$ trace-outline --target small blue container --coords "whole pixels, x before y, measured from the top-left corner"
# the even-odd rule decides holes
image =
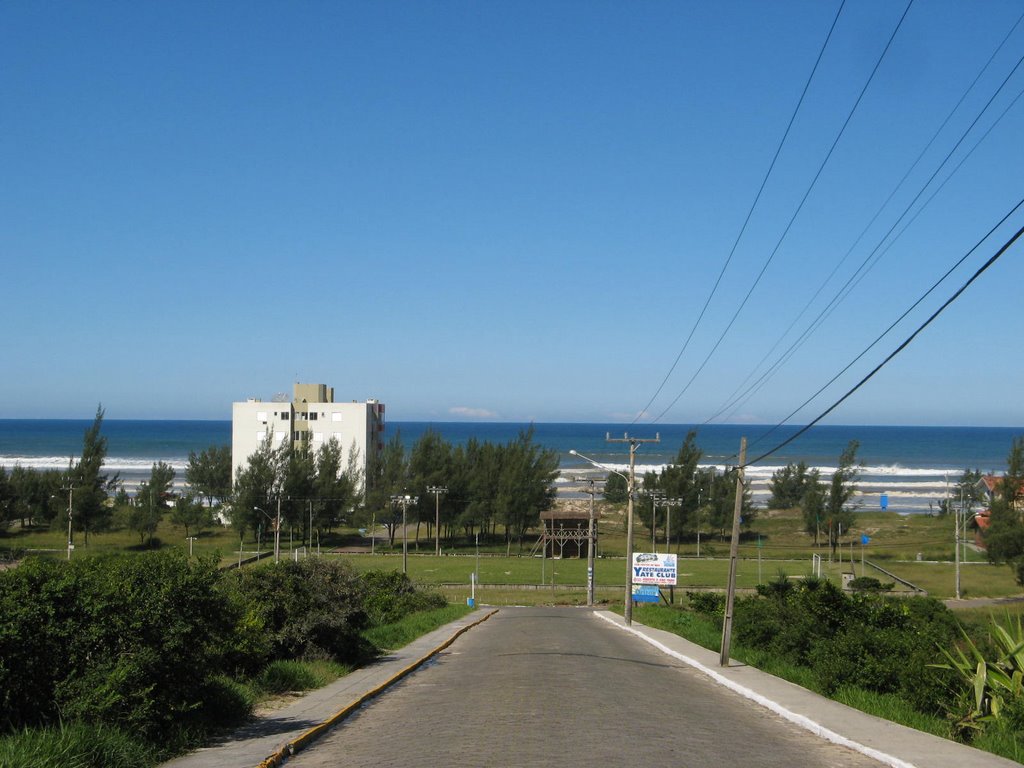
[[[467,599],[467,606],[471,608],[475,607],[475,599],[476,598],[470,597],[468,598]]]

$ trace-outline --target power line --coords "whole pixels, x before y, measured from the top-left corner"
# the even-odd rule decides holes
[[[901,236],[1000,121],[1024,91],[1019,94],[987,130],[951,173],[917,211],[904,228],[893,238],[870,266],[865,266],[917,201],[1004,87],[1023,60],[1023,56],[1003,81],[918,193],[905,208],[903,212],[851,276],[803,332],[777,360],[749,387],[742,394],[738,394],[781,343],[811,306],[848,258],[920,162],[978,82],[1024,18],[1023,12],[1001,41],[913,162],[843,256],[787,328],[742,382],[712,416],[705,420],[704,424],[710,423],[728,409],[738,407],[763,386],[834,310]]]
[[[844,122],[797,207],[750,288],[711,350],[683,388],[669,404],[653,421],[658,422],[678,401],[689,388],[705,367],[719,347],[734,324],[770,265],[815,186],[873,80],[913,4],[914,0],[908,0],[907,6],[887,42]]]
[[[975,281],[1005,253],[1024,233],[1023,226],[994,254],[951,296],[901,344],[870,372],[840,398],[814,419],[791,436],[770,450],[746,463],[753,464],[762,461],[793,441],[820,421],[854,393],[903,350]]]
[[[897,235],[875,259],[873,263],[855,281],[856,273],[848,280],[829,304],[818,315],[815,319],[768,370],[749,388],[738,398],[722,408],[711,418],[715,418],[725,409],[733,406],[737,407],[754,395],[792,356],[824,322],[835,310],[840,302],[846,299],[867,273],[888,250],[899,237],[914,223],[924,210],[959,170],[1007,113],[1024,95],[1023,88],[968,152],[964,156],[957,165],[908,221]],[[950,270],[925,293],[911,308],[916,307],[918,303],[935,289],[944,280],[948,277],[952,270]],[[898,320],[886,330],[887,331],[877,338],[874,343],[876,343],[894,327],[900,321]],[[820,394],[822,390],[818,390],[810,399]],[[904,313],[900,318],[901,321],[908,313]],[[963,258],[955,265],[959,266]],[[868,258],[876,252],[872,251]],[[884,236],[879,245],[885,240]],[[808,400],[801,407],[807,404]],[[974,248],[978,248],[979,243]],[[791,418],[793,414],[786,418]],[[711,419],[703,423],[708,423]]]
[[[631,423],[635,424],[654,402],[671,376],[692,339],[720,285],[726,271],[745,232],[754,211],[759,201],[801,107],[847,0],[842,0],[823,43],[785,130],[737,236],[706,300],[683,345],[662,381],[647,403],[638,413]]]
[[[1008,212],[966,253],[956,262],[923,294],[873,341],[825,384],[796,408],[779,423],[753,441],[752,446],[762,441],[789,420],[846,372],[916,308],[972,254],[1013,214],[1024,204],[1023,198]]]

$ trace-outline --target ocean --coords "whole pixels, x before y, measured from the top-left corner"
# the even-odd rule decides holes
[[[767,484],[773,472],[788,463],[802,460],[826,474],[834,470],[839,455],[852,438],[860,442],[859,457],[864,464],[858,499],[862,509],[879,509],[881,494],[887,495],[889,509],[903,513],[928,513],[965,468],[1002,473],[1013,439],[1024,434],[1024,428],[851,426],[816,426],[777,453],[747,470],[756,503],[767,499]],[[573,497],[579,478],[593,475],[593,466],[569,453],[571,449],[619,472],[628,467],[628,447],[623,443],[607,443],[606,436],[660,437],[660,443],[644,443],[637,453],[637,473],[659,469],[674,459],[691,425],[626,426],[622,424],[538,423],[534,425],[535,442],[558,453],[561,461],[560,494]],[[189,452],[231,442],[231,421],[143,420],[104,420],[102,432],[108,441],[107,470],[119,473],[129,487],[148,477],[152,463],[162,460],[175,467],[182,482]],[[80,453],[83,435],[92,420],[30,420],[0,419],[0,466],[63,469]],[[798,427],[784,427],[766,435],[770,427],[750,425],[709,425],[698,428],[697,443],[704,453],[703,465],[726,467],[735,464],[741,437],[748,438],[748,457],[758,456],[793,434]],[[389,422],[384,439],[397,434],[408,448],[430,427],[451,443],[461,444],[470,439],[502,443],[514,439],[528,424],[459,422]]]

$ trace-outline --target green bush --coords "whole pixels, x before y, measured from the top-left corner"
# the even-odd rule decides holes
[[[441,593],[418,590],[405,574],[398,571],[383,571],[377,570],[362,573],[362,582],[366,589],[364,604],[371,626],[379,626],[396,622],[408,615],[420,611],[431,610],[445,607],[447,601]]]
[[[882,583],[878,578],[861,576],[854,579],[849,583],[849,587],[852,591],[859,592],[871,592],[890,591],[894,586],[894,582]]]
[[[313,689],[322,684],[322,678],[309,666],[302,662],[279,660],[273,662],[263,669],[259,675],[255,678],[254,683],[259,690],[271,694],[276,694]]]
[[[940,712],[951,676],[927,666],[935,657],[936,645],[950,641],[956,628],[950,612],[936,601],[925,598],[895,600],[864,593],[848,595],[829,582],[813,579],[785,584],[780,580],[759,590],[761,596],[737,601],[733,635],[738,644],[813,670],[817,689],[828,694],[852,685],[872,692],[896,694],[924,713]]]
[[[688,600],[689,606],[693,611],[705,616],[721,619],[724,615],[726,597],[724,594],[715,592],[703,592],[687,591],[686,596]]]
[[[69,562],[31,559],[17,569],[0,573],[0,707],[8,728],[79,719],[121,727],[149,740],[165,742],[171,729],[202,726],[193,715],[203,704],[206,680],[221,668],[223,650],[238,620],[227,601],[214,588],[220,576],[213,560],[189,561],[183,554],[169,552],[84,558]]]
[[[257,654],[262,653],[261,663],[279,659],[330,659],[343,663],[356,664],[372,656],[373,649],[360,635],[369,622],[363,606],[364,586],[356,573],[347,563],[311,558],[297,562],[288,561],[261,568],[232,572],[228,587],[236,592],[235,601],[246,605],[247,612],[242,623],[250,644],[239,657],[249,665],[255,663]]]

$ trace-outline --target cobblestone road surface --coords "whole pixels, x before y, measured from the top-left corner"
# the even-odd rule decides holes
[[[827,743],[717,685],[632,636],[578,608],[503,608],[497,615],[465,635],[432,662],[379,697],[310,748],[287,761],[287,768],[338,766],[544,766],[602,768],[633,765],[666,768],[710,766],[877,768],[880,764],[848,749]]]

